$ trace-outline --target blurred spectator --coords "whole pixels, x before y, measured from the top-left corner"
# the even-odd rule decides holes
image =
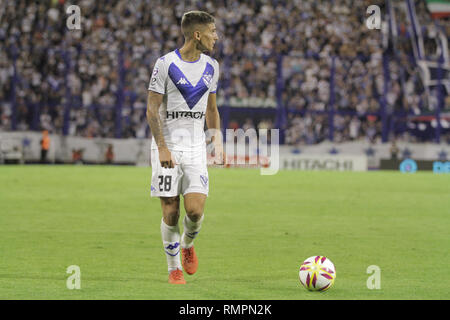
[[[47,158],[48,152],[50,148],[50,139],[49,134],[47,130],[44,130],[42,133],[42,137],[40,141],[41,153],[40,163],[47,163]]]
[[[246,131],[250,129],[255,129],[255,127],[252,119],[250,118],[246,118],[245,122],[242,127],[243,130]]]
[[[394,139],[391,144],[390,150],[391,158],[391,159],[396,160],[398,159],[398,154],[400,150],[399,149],[396,144],[396,142]]]
[[[111,144],[109,144],[107,148],[107,150],[105,154],[105,159],[107,164],[112,164],[114,161],[114,156],[113,145]]]
[[[239,123],[235,120],[231,120],[228,125],[228,129],[231,129],[236,130],[240,128]]]
[[[83,157],[84,149],[82,148],[80,149],[72,149],[72,162],[75,164],[83,164]]]

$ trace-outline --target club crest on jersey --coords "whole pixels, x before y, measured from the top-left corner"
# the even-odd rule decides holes
[[[203,75],[203,80],[205,84],[205,85],[209,87],[211,83],[212,77],[212,75],[208,73],[207,73]]]

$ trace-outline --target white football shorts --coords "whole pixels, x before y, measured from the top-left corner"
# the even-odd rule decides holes
[[[206,148],[198,148],[197,150],[189,151],[170,151],[177,164],[174,168],[163,168],[160,163],[159,158],[159,153],[157,149],[151,149],[151,156],[152,174],[151,183],[151,197],[173,197],[181,194],[183,195],[190,193],[200,193],[208,195],[209,189],[209,178],[207,168],[207,159]]]

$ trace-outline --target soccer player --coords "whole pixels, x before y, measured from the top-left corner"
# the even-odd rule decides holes
[[[214,163],[223,164],[224,155],[220,127],[220,118],[216,103],[216,95],[219,73],[219,62],[203,53],[212,51],[218,38],[215,25],[215,20],[210,14],[200,11],[189,11],[182,16],[181,28],[185,41],[183,46],[159,58],[155,64],[148,89],[147,118],[153,136],[151,155],[152,168],[151,197],[159,197],[162,209],[161,232],[163,245],[167,260],[170,284],[186,284],[181,267],[189,274],[194,274],[198,267],[198,260],[192,243],[200,231],[204,216],[204,207],[209,188],[209,183],[204,126],[205,120],[208,128],[216,132],[212,137],[215,149]],[[180,212],[180,194],[183,195],[186,214],[183,220],[183,232],[181,236],[178,223]],[[180,263],[180,250],[183,258]]]

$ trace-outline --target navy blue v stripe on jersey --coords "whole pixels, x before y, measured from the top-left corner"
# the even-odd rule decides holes
[[[195,86],[192,85],[180,69],[173,63],[169,67],[168,74],[170,78],[182,95],[186,102],[189,108],[192,109],[209,89],[209,86],[212,80],[214,73],[214,69],[211,64],[207,63],[204,71],[201,78]]]

